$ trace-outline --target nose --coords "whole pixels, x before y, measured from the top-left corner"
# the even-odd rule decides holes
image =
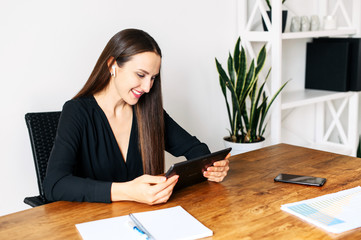
[[[144,79],[144,80],[141,85],[142,91],[146,92],[144,93],[149,93],[150,89],[151,89],[153,84],[153,80],[151,78],[148,78]]]

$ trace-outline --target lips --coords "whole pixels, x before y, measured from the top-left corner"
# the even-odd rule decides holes
[[[144,92],[141,92],[134,89],[131,90],[133,94],[136,98],[140,98]]]

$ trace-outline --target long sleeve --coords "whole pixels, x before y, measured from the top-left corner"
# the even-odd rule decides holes
[[[166,112],[164,112],[165,124],[165,147],[168,152],[175,156],[185,156],[188,160],[194,158],[205,155],[210,153],[208,146],[204,143],[200,142],[196,137],[191,135],[174,121]]]
[[[110,202],[110,195],[111,181],[101,181],[94,178],[76,176],[74,175],[77,171],[77,167],[81,167],[78,161],[82,154],[80,150],[82,145],[81,141],[85,133],[86,122],[80,117],[83,113],[82,109],[78,108],[75,104],[69,103],[65,104],[59,121],[57,134],[52,152],[50,156],[47,172],[44,182],[44,190],[47,199],[51,201],[60,200],[77,201],[100,202]],[[87,167],[91,167],[91,165],[87,165]]]

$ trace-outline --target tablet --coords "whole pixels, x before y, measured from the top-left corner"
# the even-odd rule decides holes
[[[174,164],[171,166],[165,175],[168,178],[174,175],[179,175],[179,178],[174,190],[176,190],[207,180],[203,175],[203,173],[208,167],[213,165],[214,162],[225,159],[227,155],[231,150],[231,148],[227,148],[222,150],[206,155]]]

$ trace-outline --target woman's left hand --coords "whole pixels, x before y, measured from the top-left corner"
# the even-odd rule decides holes
[[[220,182],[225,178],[229,169],[229,162],[228,157],[229,159],[230,155],[229,153],[224,160],[219,160],[221,161],[214,162],[213,166],[207,168],[207,169],[203,174],[209,181]]]

